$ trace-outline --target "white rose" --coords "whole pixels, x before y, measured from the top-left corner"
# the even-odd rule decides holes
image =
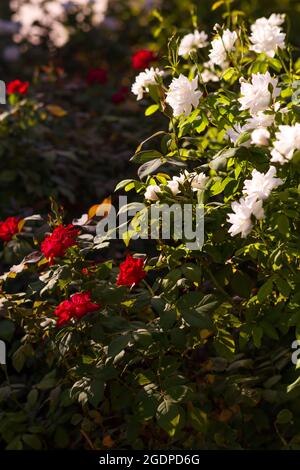
[[[200,98],[202,95],[201,91],[197,90],[198,84],[198,77],[196,77],[192,80],[190,80],[186,77],[181,74],[178,78],[173,79],[170,85],[169,90],[166,95],[166,102],[171,106],[173,110],[174,116],[178,116],[182,114],[188,116],[191,112],[193,107],[195,108],[198,106]]]
[[[178,53],[181,57],[182,56],[186,55],[193,51],[197,50],[199,48],[203,48],[207,46],[208,44],[207,40],[208,38],[207,34],[203,31],[200,32],[196,30],[195,29],[194,33],[191,33],[184,36],[181,41],[179,47]]]
[[[190,180],[192,189],[193,191],[204,190],[208,179],[210,179],[203,173],[198,174],[196,173],[192,173],[190,176]]]
[[[158,193],[161,191],[159,186],[157,185],[149,185],[146,190],[144,195],[145,199],[149,200],[153,200],[154,201],[158,200]]]
[[[235,236],[240,233],[242,238],[246,238],[249,234],[253,228],[253,224],[251,218],[252,213],[258,220],[264,219],[264,211],[262,207],[262,200],[256,201],[252,199],[248,198],[241,198],[239,202],[233,202],[231,205],[233,213],[228,214],[228,218],[227,220],[231,225],[229,232],[231,236]]]
[[[278,78],[272,78],[269,72],[264,73],[266,74],[257,73],[252,75],[251,83],[246,82],[243,80],[241,80],[241,93],[242,97],[238,99],[241,104],[240,109],[243,110],[249,110],[250,114],[254,115],[265,110],[270,107],[272,100],[279,96],[280,92],[280,88],[277,87],[278,82]],[[270,84],[273,88],[272,93],[270,91]]]
[[[297,123],[293,126],[283,125],[279,126],[279,132],[275,133],[276,140],[273,144],[273,149],[271,153],[272,156],[271,161],[283,164],[292,159],[294,154],[295,150],[300,150],[300,124]]]
[[[254,170],[252,172],[252,180],[245,180],[244,183],[243,193],[247,195],[250,198],[265,200],[270,196],[272,190],[283,184],[283,182],[280,178],[276,178],[276,168],[273,166],[271,166],[266,174],[258,172],[260,171]]]
[[[211,42],[212,49],[210,51],[209,55],[210,61],[214,64],[218,65],[223,68],[227,64],[228,60],[228,53],[234,50],[234,46],[236,41],[238,37],[236,31],[232,32],[228,29],[223,32],[222,37],[215,39]]]
[[[150,69],[146,69],[138,75],[137,76],[134,83],[133,84],[131,89],[132,93],[136,95],[137,96],[137,100],[141,100],[143,97],[144,93],[149,91],[149,86],[152,85],[156,85],[158,77],[163,75],[163,71],[161,71],[157,68],[155,68],[151,67]]]
[[[269,19],[265,18],[259,18],[251,27],[252,32],[250,36],[250,41],[252,44],[249,49],[259,53],[264,53],[270,57],[274,57],[275,54],[278,48],[283,49],[285,46],[285,39],[286,35],[282,31],[278,24],[279,19],[277,20],[275,16],[272,15]]]

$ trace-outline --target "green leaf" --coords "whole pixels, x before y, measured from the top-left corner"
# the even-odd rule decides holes
[[[138,170],[138,175],[140,179],[142,179],[150,174],[154,172],[164,163],[161,158],[157,158],[157,159],[152,160],[143,164]]]
[[[137,148],[136,153],[138,153],[140,151],[144,144],[156,137],[160,135],[166,135],[166,132],[164,131],[158,131],[156,132],[149,137],[147,138],[143,141],[141,143]]]
[[[282,64],[281,64],[280,60],[279,60],[275,58],[269,58],[269,61],[270,65],[276,72],[280,72],[282,68]]]
[[[157,111],[159,110],[159,106],[158,104],[154,104],[150,106],[146,109],[145,114],[145,116],[149,116],[153,114]]]
[[[235,144],[236,147],[238,147],[245,143],[249,141],[251,137],[251,133],[247,131],[245,132],[243,132],[237,140]]]
[[[38,398],[39,394],[38,390],[34,389],[33,389],[28,393],[27,400],[27,406],[31,409],[36,405]]]
[[[249,275],[242,271],[236,271],[231,277],[230,283],[234,291],[234,293],[242,297],[247,298],[250,296],[251,291],[254,286],[254,284],[252,280]]]
[[[189,413],[189,417],[192,425],[195,430],[204,434],[206,433],[208,425],[208,421],[207,414],[201,410],[195,408]]]
[[[191,292],[191,293],[183,295],[177,303],[177,307],[179,311],[184,319],[190,326],[199,328],[204,329],[204,328],[211,329],[213,328],[213,323],[210,314],[215,309],[218,304],[218,301],[214,300],[212,296],[210,295],[203,296],[203,294],[199,292]]]
[[[59,448],[67,448],[69,445],[70,440],[69,435],[65,428],[62,426],[58,426],[56,429],[54,439],[55,446]]]
[[[17,436],[11,440],[6,447],[6,450],[21,450],[23,449],[23,445],[20,436]]]
[[[299,388],[300,386],[300,377],[298,377],[294,382],[287,387],[287,393],[289,393]]]
[[[291,424],[293,420],[293,415],[291,411],[287,409],[283,409],[277,414],[276,421],[279,424]]]
[[[31,434],[24,434],[22,437],[23,442],[28,446],[33,449],[36,450],[41,450],[42,448],[42,443],[38,436]]]
[[[258,348],[260,348],[261,344],[261,342],[263,335],[263,329],[259,326],[254,326],[252,330],[252,335],[254,343],[254,345]]]
[[[200,282],[202,273],[200,266],[191,263],[189,264],[183,265],[181,268],[183,275],[189,280],[193,282]]]
[[[161,312],[160,317],[160,324],[161,328],[165,331],[168,331],[175,323],[177,319],[177,314],[175,309],[168,309]]]
[[[40,390],[47,390],[54,387],[57,383],[56,370],[52,370],[52,371],[43,377],[43,379],[35,386]]]
[[[230,333],[224,330],[219,330],[218,332],[218,336],[214,338],[214,346],[218,355],[225,358],[226,359],[230,360],[234,357],[235,349],[235,342],[233,338],[230,334]]]
[[[121,335],[114,339],[110,344],[108,348],[108,356],[110,357],[114,357],[117,355],[126,348],[131,340],[131,335],[127,334],[123,335]]]
[[[133,161],[137,163],[142,164],[153,160],[158,158],[162,158],[163,156],[160,151],[154,150],[146,150],[144,151],[140,151],[135,154],[131,159]]]
[[[291,287],[287,281],[287,280],[282,277],[278,275],[277,275],[274,280],[275,280],[275,283],[278,288],[280,292],[283,296],[288,297],[290,294],[292,289],[291,288]]]
[[[12,338],[15,330],[15,326],[13,322],[9,320],[5,319],[1,320],[0,321],[0,339],[2,339],[4,341],[10,341]]]
[[[154,396],[143,392],[143,393],[139,399],[137,406],[137,410],[138,416],[142,419],[146,421],[150,419],[155,416],[157,410],[158,404],[157,400]]]
[[[94,289],[93,290],[93,295],[98,298],[99,298],[102,303],[110,305],[114,305],[119,304],[124,300],[126,296],[127,290],[126,286],[120,286],[118,287],[98,287]]]
[[[215,196],[223,192],[227,185],[228,184],[232,181],[234,181],[234,179],[230,177],[227,177],[223,180],[219,179],[214,183],[210,189],[210,190],[214,196]]]
[[[21,345],[15,352],[12,357],[12,362],[15,369],[19,372],[23,369],[27,357],[31,357],[34,353],[31,345],[29,343],[27,344]]]
[[[222,78],[223,79],[226,81],[228,81],[234,77],[234,75],[237,75],[237,72],[235,68],[233,67],[229,67],[231,68],[225,69],[227,70],[223,73]]]
[[[166,399],[158,406],[156,416],[158,424],[163,430],[167,432],[170,437],[173,437],[177,431],[183,427],[184,423],[184,413],[181,407],[177,405]]]
[[[288,217],[284,214],[280,214],[277,218],[277,225],[279,232],[283,235],[287,235],[290,231],[290,226]]]
[[[274,326],[271,324],[265,321],[261,321],[260,325],[263,329],[264,333],[270,338],[276,340],[280,339],[279,338],[279,336]]]
[[[93,380],[92,379],[89,390],[89,401],[94,407],[98,407],[98,406],[103,399],[104,395],[104,383],[102,378],[97,378]]]
[[[115,190],[115,192],[121,189],[122,189],[130,183],[135,182],[135,180],[131,179],[127,179],[125,180],[124,180],[120,182],[116,185],[114,192]]]
[[[257,297],[260,303],[263,303],[266,298],[271,295],[271,294],[273,290],[273,278],[270,278],[261,286],[258,292]]]
[[[225,0],[219,0],[217,1],[212,5],[211,10],[214,11],[220,7],[225,3]]]

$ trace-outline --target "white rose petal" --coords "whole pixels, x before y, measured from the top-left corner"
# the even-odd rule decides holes
[[[267,146],[269,142],[270,136],[270,132],[265,128],[258,128],[254,130],[251,135],[251,143],[258,146]]]
[[[216,82],[220,80],[219,76],[217,75],[213,64],[212,61],[208,61],[203,64],[204,70],[201,74],[201,78],[203,83],[208,83],[209,81]]]

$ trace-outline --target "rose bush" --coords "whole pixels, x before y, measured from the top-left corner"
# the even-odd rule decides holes
[[[97,222],[105,220],[100,206],[93,206],[77,220],[69,221],[54,203],[48,219],[38,215],[1,221],[3,250],[9,267],[1,278],[1,303],[0,336],[8,344],[8,362],[1,372],[0,404],[0,443],[7,449],[85,448],[184,449],[300,449],[299,369],[291,360],[293,341],[299,337],[299,200],[300,144],[298,91],[300,75],[297,53],[287,41],[284,16],[272,13],[249,24],[228,7],[222,26],[216,25],[212,31],[194,24],[192,29],[171,38],[166,61],[144,63],[132,85],[132,93],[156,127],[155,133],[141,143],[131,160],[139,166],[138,179],[124,180],[115,188],[131,194],[131,203],[144,202],[144,208],[135,215],[123,237],[128,250],[121,263],[108,258],[115,241],[96,232]],[[200,205],[204,210],[204,242],[201,248],[190,250],[189,240],[172,233],[170,239],[159,238],[143,254],[134,249],[145,217],[153,205],[180,206],[191,204],[195,212]]]

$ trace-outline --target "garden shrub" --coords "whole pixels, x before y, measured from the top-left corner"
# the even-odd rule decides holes
[[[23,219],[3,221],[0,231],[5,250],[15,255],[11,266],[2,276],[0,338],[8,344],[8,362],[1,375],[0,442],[7,449],[49,448],[214,449],[300,449],[299,375],[296,361],[292,362],[292,344],[299,336],[299,214],[300,130],[298,92],[300,75],[297,54],[286,38],[284,15],[274,14],[249,25],[233,12],[224,18],[226,23],[212,31],[191,30],[186,37],[173,36],[169,42],[166,61],[152,64],[138,73],[131,90],[153,122],[167,123],[139,145],[131,160],[138,165],[139,179],[125,180],[117,185],[117,191],[125,190],[136,203],[144,202],[143,210],[137,212],[123,238],[128,250],[119,266],[107,257],[111,235],[99,236],[98,223],[110,211],[111,199],[91,208],[71,225],[64,219],[60,208],[53,203],[49,219],[36,215]],[[186,238],[179,239],[174,232],[169,240],[158,238],[154,254],[131,253],[145,216],[157,204],[204,207],[204,244],[192,251]]]

